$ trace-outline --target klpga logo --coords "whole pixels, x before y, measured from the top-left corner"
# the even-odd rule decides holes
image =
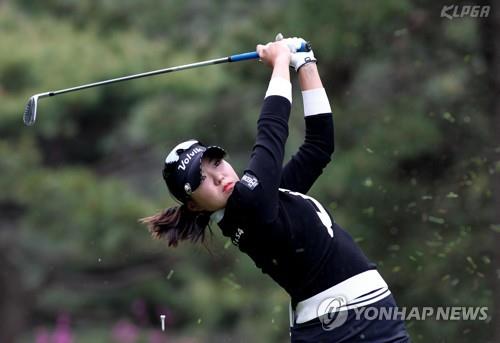
[[[461,6],[457,5],[444,5],[441,11],[441,16],[451,20],[455,18],[462,18],[468,16],[474,18],[480,17],[481,18],[489,16],[490,10],[490,6],[472,5],[465,5]]]

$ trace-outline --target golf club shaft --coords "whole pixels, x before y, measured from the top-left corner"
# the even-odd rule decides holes
[[[66,93],[80,90],[99,86],[114,83],[156,75],[200,67],[205,66],[218,64],[231,62],[235,62],[258,58],[258,52],[247,52],[249,53],[244,53],[220,58],[199,62],[178,66],[151,71],[127,76],[97,82],[73,87],[65,89],[47,92],[46,96],[53,96]]]
[[[237,62],[245,60],[256,59],[259,57],[258,53],[254,51],[255,52],[248,52],[210,60],[157,70],[121,77],[73,87],[59,90],[40,93],[31,96],[25,108],[23,115],[23,122],[28,126],[33,125],[36,119],[37,113],[37,104],[39,99],[76,91],[108,84],[150,76],[194,68],[230,62]],[[311,50],[311,46],[308,42],[302,41],[299,46],[294,46],[292,51],[299,52],[306,52]],[[281,33],[276,39],[278,40],[282,39]]]

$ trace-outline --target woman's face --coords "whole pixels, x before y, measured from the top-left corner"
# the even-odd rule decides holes
[[[240,179],[230,164],[223,159],[203,159],[201,167],[202,171],[201,182],[197,189],[191,195],[192,202],[188,204],[190,209],[196,211],[208,211],[212,212],[220,209],[225,208],[227,201],[233,190],[235,183]]]

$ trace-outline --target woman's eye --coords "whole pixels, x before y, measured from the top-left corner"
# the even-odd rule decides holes
[[[220,165],[221,164],[221,160],[219,159],[217,160],[216,160],[214,164],[216,167]]]

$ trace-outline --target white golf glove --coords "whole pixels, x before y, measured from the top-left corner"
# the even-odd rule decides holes
[[[316,63],[317,61],[312,50],[308,52],[300,52],[292,53],[290,63],[290,67],[292,67],[298,72],[300,68],[304,65],[308,63]]]
[[[312,62],[316,63],[317,61],[312,50],[307,52],[296,52],[302,45],[308,43],[303,39],[298,37],[288,38],[283,38],[282,34],[279,33],[276,37],[276,41],[283,41],[287,44],[290,49],[291,53],[292,53],[290,63],[290,67],[293,67],[297,72],[304,65]]]

